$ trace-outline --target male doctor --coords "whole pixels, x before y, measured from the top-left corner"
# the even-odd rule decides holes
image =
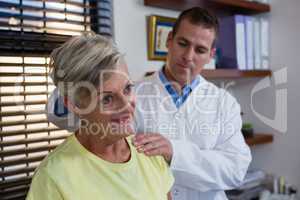
[[[149,156],[162,155],[169,164],[175,176],[175,184],[172,190],[172,197],[176,200],[227,200],[224,190],[235,188],[241,184],[251,160],[250,148],[246,145],[241,132],[241,126],[240,107],[235,98],[224,90],[217,87],[203,78],[200,73],[204,65],[208,63],[215,53],[214,45],[218,30],[218,19],[206,10],[198,7],[194,7],[181,13],[167,39],[168,52],[166,65],[159,71],[139,82],[136,87],[137,104],[136,115],[136,125],[137,133],[133,141],[139,152],[143,153]],[[48,102],[48,119],[60,127],[71,130],[76,128],[78,124],[66,126],[66,109],[61,113],[57,113],[57,107],[63,102],[55,90]]]
[[[224,90],[218,88],[200,75],[204,65],[208,63],[215,53],[214,45],[218,30],[218,19],[206,10],[198,7],[194,7],[181,13],[167,39],[168,54],[165,66],[160,70],[138,84],[136,88],[137,100],[136,122],[138,132],[146,132],[142,134],[137,134],[134,139],[134,143],[138,150],[150,156],[155,155],[163,155],[165,159],[170,165],[175,177],[175,185],[172,191],[172,197],[176,200],[222,200],[227,199],[224,190],[228,190],[239,186],[242,182],[251,160],[250,148],[246,145],[241,132],[241,126],[240,107],[235,98]]]

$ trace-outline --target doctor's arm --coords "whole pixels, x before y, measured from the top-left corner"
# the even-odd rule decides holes
[[[251,155],[249,147],[245,143],[244,139],[241,133],[241,127],[240,106],[230,95],[230,100],[225,102],[226,106],[222,106],[222,126],[226,128],[221,129],[221,132],[214,134],[219,134],[216,144],[212,149],[203,149],[198,146],[196,140],[168,140],[162,136],[160,136],[162,140],[154,139],[158,133],[153,136],[148,136],[136,135],[140,137],[148,137],[149,140],[143,138],[146,143],[143,150],[148,150],[148,155],[155,155],[159,154],[164,156],[168,162],[167,156],[171,152],[170,160],[169,161],[171,169],[175,172],[177,181],[187,187],[205,192],[211,190],[225,190],[235,188],[241,184],[246,173],[251,160]],[[157,143],[160,148],[153,147],[150,137],[155,141],[154,144]],[[168,145],[169,142],[172,145]]]
[[[234,188],[241,185],[251,160],[251,155],[249,147],[245,143],[244,139],[241,133],[241,125],[242,123],[240,115],[240,105],[234,100],[227,102],[223,109],[222,130],[219,135],[216,145],[211,149],[202,149],[195,143],[198,141],[184,140],[171,140],[173,150],[173,154],[171,163],[171,167],[176,173],[176,178],[180,183],[187,184],[184,186],[203,191],[214,190],[226,190]]]

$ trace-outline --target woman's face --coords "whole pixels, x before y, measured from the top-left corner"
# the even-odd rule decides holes
[[[95,100],[96,104],[95,109],[93,109],[88,113],[81,116],[82,123],[81,124],[81,129],[86,128],[85,132],[95,135],[99,134],[98,135],[102,138],[108,137],[111,139],[116,139],[125,137],[133,133],[132,126],[133,122],[133,118],[135,107],[135,97],[133,93],[133,85],[128,75],[127,64],[120,64],[116,69],[104,72],[100,78],[100,87],[96,89],[98,94],[91,97],[96,99],[91,99],[91,101]],[[110,75],[108,79],[103,82],[101,82],[104,78],[101,78],[106,76],[105,73]]]

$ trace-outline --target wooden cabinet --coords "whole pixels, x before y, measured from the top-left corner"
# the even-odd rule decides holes
[[[268,12],[271,10],[270,6],[266,4],[256,2],[252,2],[244,0],[144,0],[144,4],[148,6],[150,6],[168,9],[177,10],[184,10],[194,6],[199,6],[220,11],[224,11],[239,14],[257,14],[261,13]]]
[[[204,77],[213,79],[222,78],[251,78],[260,77],[271,76],[271,71],[269,70],[246,70],[228,69],[216,69],[214,70],[203,70],[201,73]]]
[[[253,137],[250,137],[245,139],[247,144],[250,146],[253,146],[261,144],[272,143],[273,141],[273,135],[269,134],[257,133],[256,135],[255,133]]]

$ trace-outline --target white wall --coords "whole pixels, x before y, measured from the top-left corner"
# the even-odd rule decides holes
[[[287,180],[296,185],[300,190],[300,133],[299,129],[300,119],[300,109],[299,105],[300,101],[300,91],[299,93],[300,80],[299,76],[300,72],[299,51],[300,53],[300,21],[298,20],[300,16],[299,10],[300,6],[300,0],[272,0],[272,10],[270,15],[271,23],[271,62],[272,70],[276,70],[283,67],[287,67],[288,71],[287,84],[277,87],[277,89],[283,88],[287,88],[288,104],[287,112],[288,116],[287,133],[283,135],[267,127],[261,128],[262,129],[267,129],[275,133],[274,143],[270,145],[261,146],[253,149],[254,161],[253,166],[263,168],[267,170],[287,177]],[[264,109],[274,116],[274,103],[275,95],[267,93],[260,100],[262,107],[268,107]],[[262,127],[264,125],[256,119],[256,124]],[[271,104],[272,108],[267,104]]]
[[[272,8],[270,16],[271,22],[271,66],[272,70],[276,70],[285,66],[288,67],[288,84],[278,87],[281,88],[288,87],[288,131],[284,135],[269,127],[259,120],[253,113],[250,108],[250,91],[260,79],[246,79],[238,80],[233,88],[234,94],[240,102],[242,109],[246,114],[244,117],[245,121],[253,122],[256,132],[262,132],[273,133],[275,137],[273,144],[263,145],[252,148],[253,158],[252,167],[265,169],[266,171],[285,176],[290,183],[295,184],[300,190],[300,133],[298,124],[300,124],[300,94],[299,90],[300,80],[298,77],[300,73],[299,59],[300,45],[300,25],[299,14],[300,0],[271,0],[271,4]],[[138,78],[148,71],[158,69],[164,64],[161,62],[147,60],[147,45],[146,22],[146,16],[153,14],[175,17],[180,13],[174,11],[143,6],[143,0],[114,0],[115,36],[117,44],[122,52],[126,53],[126,58],[130,72],[134,79]],[[275,113],[275,87],[271,87],[256,95],[254,99],[254,109],[271,118]]]
[[[147,36],[146,27],[147,25],[146,16],[155,15],[159,15],[173,17],[177,17],[179,12],[164,9],[160,9],[149,7],[144,6],[143,0],[114,0],[114,18],[115,36],[116,42],[122,53],[125,53],[127,63],[129,67],[129,71],[133,78],[135,80],[144,75],[145,71],[151,71],[159,69],[163,64],[163,62],[157,61],[148,61],[147,56]]]

